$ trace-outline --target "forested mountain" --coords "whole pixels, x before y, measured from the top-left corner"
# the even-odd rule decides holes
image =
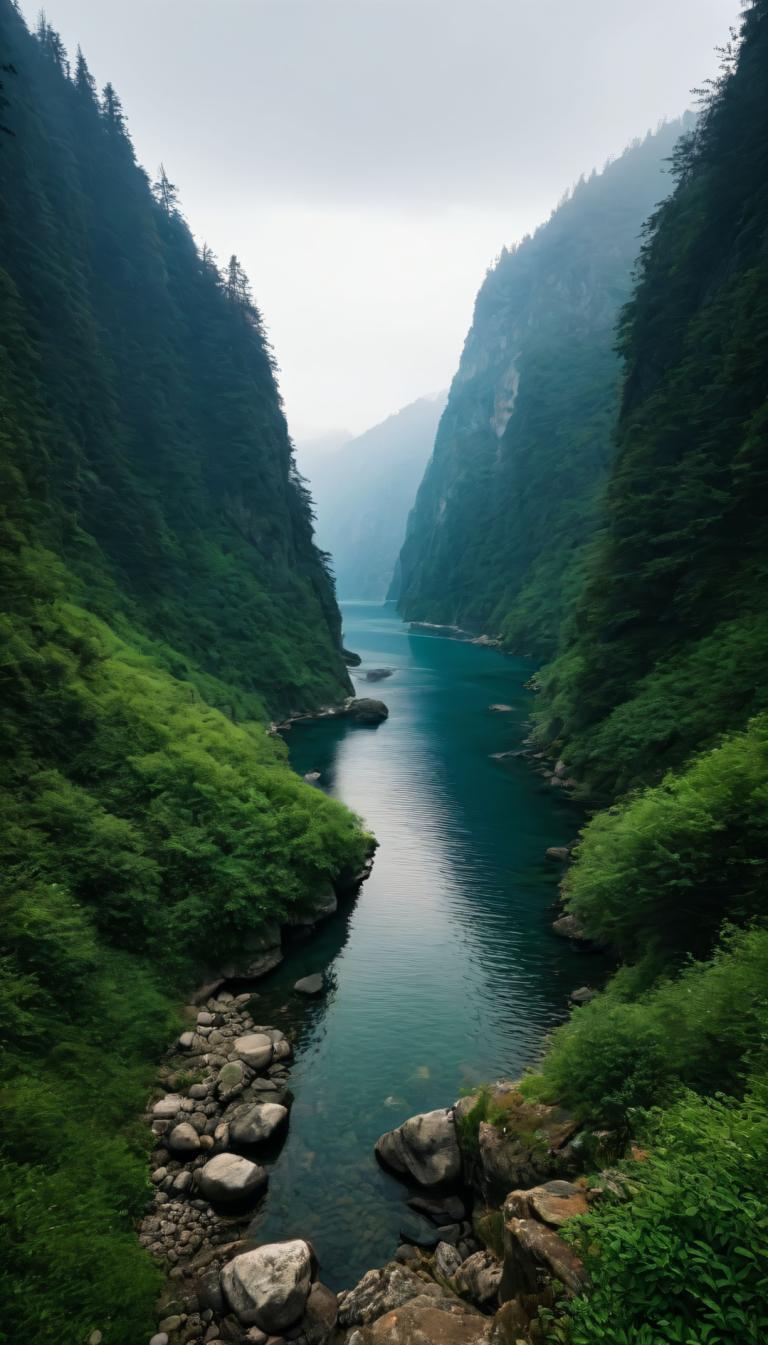
[[[748,5],[737,40],[723,48],[721,76],[704,89],[702,117],[675,150],[676,190],[648,223],[636,289],[621,318],[621,346],[625,367],[617,454],[581,593],[559,657],[542,677],[538,735],[594,798],[613,802],[586,825],[563,887],[568,911],[586,934],[611,946],[624,963],[606,989],[556,1032],[530,1090],[539,1098],[559,1100],[644,1146],[627,1166],[633,1200],[609,1203],[586,1219],[576,1236],[594,1279],[589,1293],[565,1307],[554,1338],[581,1345],[595,1342],[761,1342],[768,1327],[765,1292],[768,1214],[763,1173],[768,1159],[768,937],[765,894],[768,847],[768,720],[764,671],[768,652],[768,531],[765,512],[768,434],[768,0]]]
[[[768,96],[763,5],[749,10],[748,33],[736,77],[723,80],[705,122],[683,139],[676,152],[677,191],[648,223],[638,286],[623,315],[620,342],[626,370],[618,435],[618,450],[598,539],[563,653],[546,680],[544,733],[567,742],[571,767],[598,789],[613,791],[653,778],[726,730],[741,727],[766,701],[765,665],[768,658],[768,525],[766,514],[768,408],[766,404],[768,357]]]
[[[431,398],[421,398],[333,452],[305,453],[299,450],[299,467],[307,475],[316,511],[316,540],[330,556],[340,598],[383,599],[388,593],[404,536],[407,517],[433,446],[438,423],[445,404],[444,394]]]
[[[595,529],[597,502],[612,456],[612,436],[619,389],[619,367],[615,349],[615,325],[621,305],[628,299],[643,220],[670,188],[663,169],[683,126],[679,122],[666,125],[576,186],[544,225],[512,251],[504,250],[479,290],[472,324],[438,432],[435,448],[411,516],[400,562],[400,609],[406,618],[449,623],[501,635],[507,648],[539,655],[554,652],[562,618],[579,587],[583,545]]]
[[[151,1064],[168,1038],[172,997],[207,966],[258,939],[265,923],[303,905],[318,882],[361,860],[366,843],[351,815],[289,772],[282,747],[265,734],[267,711],[306,707],[348,690],[332,583],[314,546],[308,500],[298,480],[262,323],[236,258],[221,274],[209,252],[196,247],[164,171],[153,189],[136,162],[117,94],[109,85],[99,97],[82,55],[71,70],[60,40],[44,19],[33,39],[11,0],[0,0],[1,123],[0,146],[0,560],[2,567],[2,700],[0,1033],[4,1116],[1,1170],[3,1337],[83,1341],[98,1323],[110,1322],[109,1341],[130,1343],[149,1336],[155,1273],[136,1241],[131,1221],[147,1199],[145,1144],[132,1122],[144,1103]]]

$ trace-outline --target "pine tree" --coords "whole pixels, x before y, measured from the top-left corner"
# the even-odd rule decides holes
[[[170,217],[180,215],[178,200],[178,191],[176,186],[170,182],[162,162],[159,168],[159,177],[152,185],[152,191],[156,200],[165,214]]]
[[[80,46],[78,45],[75,65],[74,84],[78,95],[86,102],[96,105],[98,101],[97,86],[89,68],[85,57]]]
[[[249,280],[236,255],[232,254],[228,266],[225,284],[225,292],[230,301],[242,309],[253,309],[253,300]]]

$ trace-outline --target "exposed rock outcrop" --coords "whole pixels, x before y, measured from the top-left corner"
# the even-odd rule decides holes
[[[413,1116],[396,1129],[381,1136],[375,1147],[376,1155],[384,1166],[424,1187],[438,1187],[457,1182],[461,1174],[461,1158],[453,1109],[449,1108]]]

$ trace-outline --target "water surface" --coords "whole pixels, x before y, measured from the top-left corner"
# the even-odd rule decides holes
[[[291,1082],[296,1096],[287,1143],[272,1169],[269,1194],[256,1226],[260,1239],[309,1236],[318,1251],[323,1279],[334,1288],[350,1287],[365,1270],[390,1258],[406,1218],[403,1188],[377,1168],[371,1149],[378,1135],[416,1112],[446,1105],[475,1081],[515,1075],[537,1056],[545,1032],[564,1016],[568,992],[589,977],[590,966],[549,930],[558,869],[543,858],[545,848],[572,840],[579,819],[575,809],[521,760],[498,764],[489,754],[520,745],[532,698],[523,688],[534,665],[458,640],[408,630],[389,605],[344,604],[344,644],[362,655],[362,668],[353,670],[358,694],[383,698],[391,709],[388,721],[374,729],[329,722],[294,727],[290,734],[291,759],[298,772],[320,771],[320,786],[360,813],[380,841],[372,874],[355,905],[291,951],[285,963],[259,988],[264,1022],[292,1020],[299,1038]],[[323,999],[309,1004],[291,991],[296,978],[322,969],[329,987]],[[363,680],[367,667],[393,667],[395,675],[374,685]],[[511,714],[490,713],[492,702],[512,706]]]

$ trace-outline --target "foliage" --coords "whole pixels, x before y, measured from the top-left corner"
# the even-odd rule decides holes
[[[0,1084],[4,1121],[0,1153],[0,1280],[4,1305],[0,1340],[83,1341],[98,1328],[109,1345],[130,1345],[149,1336],[158,1277],[133,1227],[147,1199],[147,1128],[139,1122],[156,1060],[175,1027],[171,1006],[186,985],[306,902],[316,884],[361,861],[368,843],[355,818],[290,772],[283,745],[266,733],[266,715],[341,696],[347,688],[332,583],[313,544],[308,499],[296,475],[265,333],[236,257],[224,282],[208,252],[198,253],[163,169],[155,197],[135,160],[118,95],[109,85],[100,101],[81,52],[71,79],[64,47],[45,19],[32,39],[11,0],[0,0],[0,44],[16,74],[4,85],[2,115],[12,132],[0,155],[0,314],[0,692],[2,696],[0,810]]]
[[[500,632],[506,648],[537,655],[554,653],[561,621],[575,600],[582,575],[583,549],[597,525],[600,494],[613,454],[614,423],[620,389],[614,327],[621,305],[628,297],[642,221],[666,190],[662,167],[682,127],[675,122],[631,147],[618,159],[577,185],[543,226],[512,251],[504,250],[478,293],[473,323],[410,522],[400,561],[400,608],[405,616]]]
[[[498,1127],[508,1118],[508,1109],[494,1101],[493,1089],[485,1085],[472,1092],[472,1105],[467,1109],[457,1114],[456,1122],[460,1146],[466,1154],[477,1152],[480,1123],[487,1123]]]
[[[719,746],[693,759],[686,770],[666,776],[663,782],[595,815],[582,834],[576,863],[567,874],[564,887],[568,909],[575,913],[594,937],[611,945],[629,962],[650,952],[671,960],[685,953],[708,954],[724,918],[742,923],[763,914],[768,854],[768,715],[755,719],[745,732],[727,737]]]
[[[768,1039],[768,931],[761,928],[739,930],[729,926],[721,944],[707,961],[691,961],[676,976],[659,978],[654,964],[620,970],[601,996],[573,1012],[569,1021],[554,1032],[539,1070],[524,1081],[524,1092],[545,1101],[560,1101],[575,1109],[583,1118],[615,1126],[624,1132],[633,1126],[633,1112],[670,1098],[681,1083],[705,1093],[720,1091],[739,1096],[750,1073],[764,1060]]]
[[[539,737],[563,748],[570,768],[602,796],[654,779],[722,732],[743,727],[749,715],[767,706],[763,669],[768,648],[768,526],[762,502],[766,489],[768,322],[768,265],[765,252],[768,220],[768,88],[764,76],[768,47],[768,10],[762,0],[746,10],[738,57],[726,52],[726,69],[712,90],[700,126],[677,155],[678,188],[648,223],[637,288],[622,317],[621,342],[626,372],[615,465],[606,496],[603,527],[589,557],[586,581],[564,649],[544,681]]]
[[[760,1345],[768,1332],[768,1208],[763,1177],[768,1156],[768,1094],[764,1081],[757,1081],[744,1102],[736,1107],[722,1098],[703,1099],[688,1091],[667,1112],[654,1112],[645,1120],[644,1138],[651,1147],[647,1159],[627,1166],[634,1195],[630,1201],[601,1200],[588,1215],[574,1221],[569,1235],[584,1256],[594,1284],[589,1293],[566,1302],[561,1319],[550,1322],[547,1339],[581,1345]]]

